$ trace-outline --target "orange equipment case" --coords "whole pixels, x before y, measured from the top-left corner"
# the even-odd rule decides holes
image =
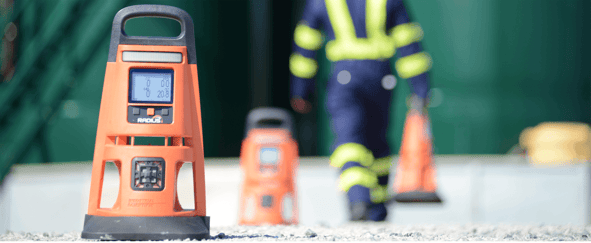
[[[209,218],[206,213],[202,128],[193,23],[188,13],[176,7],[157,5],[137,5],[121,9],[114,18],[98,123],[88,210],[85,219],[82,238],[89,239],[126,240],[201,239],[209,237]],[[181,23],[181,33],[177,38],[127,36],[124,31],[125,21],[136,17],[159,17],[175,19]],[[192,163],[195,209],[182,209],[178,199],[176,180],[180,169],[183,163]],[[120,184],[117,200],[111,209],[100,206],[103,181],[106,162],[112,162],[118,167]],[[163,140],[164,146],[140,145],[137,141],[147,137]]]
[[[258,108],[248,113],[246,127],[246,137],[243,141],[241,151],[240,161],[244,176],[239,216],[239,225],[285,224],[298,224],[297,196],[295,182],[298,163],[298,147],[296,142],[292,137],[294,128],[292,118],[287,110],[276,108]]]

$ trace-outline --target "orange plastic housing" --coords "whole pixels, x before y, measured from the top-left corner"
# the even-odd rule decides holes
[[[286,129],[266,128],[257,128],[249,131],[242,144],[240,159],[242,168],[244,172],[244,180],[240,205],[239,220],[239,224],[244,225],[283,224],[298,224],[297,196],[295,182],[298,163],[298,147],[296,141],[290,136],[290,132]],[[274,166],[262,164],[260,158],[260,151],[264,148],[275,148],[278,152],[278,161]],[[263,206],[264,197],[272,198],[270,204]]]
[[[88,215],[106,216],[206,216],[203,144],[200,101],[197,68],[196,64],[187,64],[187,47],[181,46],[118,45],[116,62],[107,62],[93,162],[92,177],[88,211]],[[128,114],[129,74],[131,69],[168,69],[174,71],[173,104],[158,104],[158,106],[170,106],[174,108],[172,113],[173,119],[172,124],[147,124],[129,123],[127,118]],[[164,159],[164,188],[160,191],[137,191],[132,189],[132,160],[138,157],[159,157]],[[195,210],[185,210],[180,206],[176,188],[176,180],[182,163],[192,163],[195,206]],[[114,162],[119,170],[120,187],[117,199],[112,208],[100,208],[101,195],[106,162]],[[156,63],[122,62],[122,51],[136,51],[177,52],[182,54],[182,63]],[[165,146],[133,145],[136,136],[165,137]],[[154,104],[143,104],[133,103],[134,106],[154,106]]]
[[[404,126],[403,138],[400,151],[400,155],[394,188],[397,193],[400,193],[412,191],[433,192],[437,191],[436,172],[436,168],[434,167],[432,151],[432,142],[430,134],[429,122],[427,116],[423,115],[416,111],[411,111],[407,116]]]

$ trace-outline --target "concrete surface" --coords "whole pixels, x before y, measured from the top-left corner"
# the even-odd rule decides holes
[[[526,225],[497,225],[479,224],[457,225],[397,225],[389,223],[357,223],[343,225],[339,227],[332,227],[318,226],[314,227],[300,226],[233,226],[213,228],[211,232],[211,237],[205,241],[258,242],[278,241],[285,242],[299,242],[303,241],[326,242],[373,242],[378,241],[393,242],[408,241],[412,242],[423,241],[469,241],[490,242],[495,241],[512,242],[535,241],[541,242],[558,241],[564,242],[589,241],[591,226]],[[72,232],[63,234],[57,233],[30,233],[9,232],[0,235],[0,241],[61,241],[65,242],[78,241],[90,241],[80,238],[80,232]],[[188,241],[188,239],[174,239],[174,241]]]
[[[493,156],[459,155],[455,156],[437,156],[435,160],[438,168],[439,194],[445,201],[442,205],[391,204],[388,221],[395,224],[464,224],[475,223],[498,224],[503,223],[522,224],[590,225],[590,171],[588,165],[579,165],[556,167],[531,167],[522,157],[503,155]],[[91,162],[25,165],[16,165],[0,188],[0,232],[10,231],[39,232],[60,232],[81,231],[88,202],[91,168]],[[313,158],[301,158],[297,179],[300,222],[302,226],[318,226],[336,227],[347,222],[345,195],[337,190],[337,170],[328,166],[328,159],[323,157]],[[211,227],[235,226],[238,218],[238,206],[242,176],[237,158],[207,158],[206,165],[207,214],[211,217]],[[118,183],[118,174],[115,166],[107,166],[102,205],[107,206],[112,205],[116,199]],[[184,165],[179,176],[178,187],[181,204],[186,208],[192,208],[192,189],[190,167]],[[395,176],[394,166],[391,175]]]

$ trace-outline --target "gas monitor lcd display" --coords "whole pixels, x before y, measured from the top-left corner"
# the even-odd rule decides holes
[[[263,148],[260,150],[260,154],[259,156],[261,164],[270,165],[276,165],[279,159],[279,153],[277,149],[275,148]]]
[[[129,101],[133,103],[164,103],[171,104],[173,95],[173,70],[155,69],[130,69],[130,88]]]

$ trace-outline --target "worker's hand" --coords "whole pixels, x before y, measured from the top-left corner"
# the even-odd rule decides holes
[[[406,100],[407,108],[410,110],[414,110],[419,111],[425,114],[427,114],[429,106],[429,101],[430,101],[429,97],[424,98],[420,98],[418,95],[414,94],[409,94],[411,95],[408,95]]]
[[[305,114],[311,111],[311,103],[308,101],[300,97],[295,97],[291,99],[291,105],[294,110],[299,113]]]

